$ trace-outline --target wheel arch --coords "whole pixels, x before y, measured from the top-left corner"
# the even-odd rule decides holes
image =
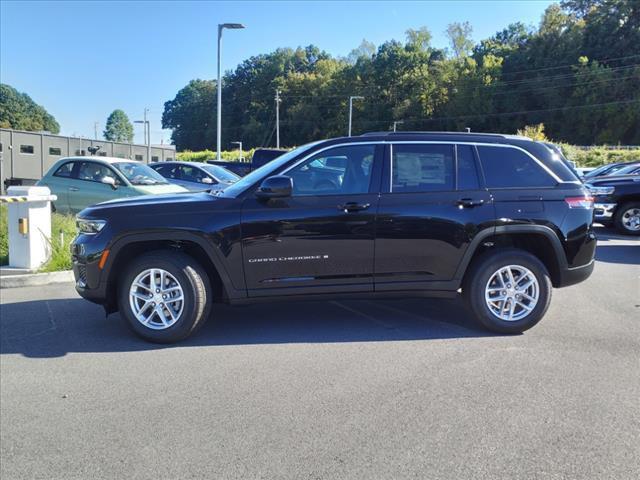
[[[561,284],[561,272],[568,267],[565,253],[557,234],[549,227],[542,225],[513,225],[511,226],[499,226],[492,229],[488,229],[476,235],[465,253],[456,273],[456,278],[462,283],[472,263],[485,253],[494,249],[508,247],[521,249],[534,255],[543,263],[549,272],[554,288]]]
[[[209,277],[214,294],[214,299],[226,301],[231,284],[230,279],[221,261],[212,250],[212,246],[203,238],[196,234],[189,232],[170,232],[164,231],[156,233],[131,234],[120,238],[109,247],[109,256],[104,268],[106,296],[110,300],[106,306],[108,311],[114,311],[118,308],[113,300],[117,298],[118,279],[124,271],[129,260],[140,254],[155,250],[161,250],[172,249],[183,252],[192,257],[204,268]]]

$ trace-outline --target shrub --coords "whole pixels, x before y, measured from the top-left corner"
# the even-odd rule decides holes
[[[55,213],[52,216],[52,226],[51,231],[52,235],[50,244],[51,252],[50,258],[40,269],[41,272],[49,272],[67,270],[72,268],[70,245],[74,238],[77,232],[74,215],[63,215]]]
[[[176,155],[176,160],[183,161],[205,162],[208,160],[215,160],[217,156],[216,151],[207,150],[195,152],[189,151],[178,152]],[[231,151],[225,151],[221,152],[222,161],[233,161],[235,162],[240,161],[239,150],[235,150]],[[252,149],[248,151],[243,151],[243,160],[246,162],[250,162],[254,153],[255,149]]]

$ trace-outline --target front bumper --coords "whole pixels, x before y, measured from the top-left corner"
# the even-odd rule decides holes
[[[612,219],[615,209],[617,205],[616,203],[595,203],[594,208],[594,219],[602,221],[609,221]]]

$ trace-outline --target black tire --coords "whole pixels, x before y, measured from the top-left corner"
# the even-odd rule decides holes
[[[144,339],[156,343],[173,343],[185,339],[199,329],[210,315],[212,298],[210,283],[207,273],[193,258],[181,252],[173,250],[157,250],[145,254],[135,259],[119,279],[118,290],[118,300],[120,313],[134,332]],[[129,294],[132,283],[141,272],[152,268],[156,268],[164,270],[172,275],[182,288],[184,300],[182,312],[174,324],[162,330],[155,330],[144,325],[136,318],[129,301]]]
[[[640,210],[640,202],[628,202],[618,207],[614,215],[613,224],[617,230],[621,233],[628,235],[632,235],[636,236],[640,235],[640,229],[634,230],[627,228],[624,223],[625,219],[625,214],[631,210],[636,209]]]
[[[487,252],[473,262],[466,274],[463,286],[463,294],[469,308],[479,323],[489,330],[500,333],[516,334],[524,332],[539,322],[545,314],[550,304],[552,286],[549,274],[544,264],[536,257],[528,252],[517,249],[505,249]],[[513,321],[502,320],[492,313],[485,300],[485,289],[493,274],[501,268],[510,265],[522,266],[527,269],[535,276],[538,283],[539,295],[537,303],[528,315],[519,320]]]

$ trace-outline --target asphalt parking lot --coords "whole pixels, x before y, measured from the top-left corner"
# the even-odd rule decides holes
[[[543,478],[636,479],[640,470],[640,240],[599,230],[598,260],[593,277],[579,286],[554,291],[553,303],[544,321],[523,336],[490,335],[471,323],[460,302],[449,300],[340,301],[321,303],[271,304],[242,307],[219,306],[216,321],[210,321],[194,338],[176,346],[155,346],[134,338],[117,314],[106,318],[101,308],[79,299],[70,285],[1,290],[0,411],[0,477],[4,480],[20,478],[74,479],[99,478],[288,478],[303,479],[362,478]]]

